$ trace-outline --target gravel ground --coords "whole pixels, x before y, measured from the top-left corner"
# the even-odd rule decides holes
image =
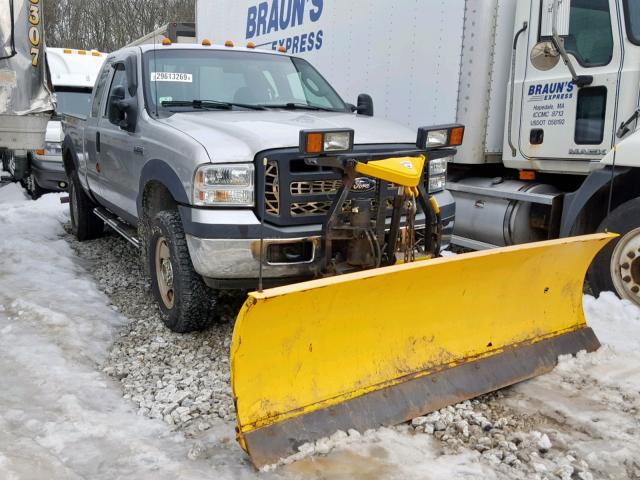
[[[219,301],[225,305],[226,310],[221,316],[220,323],[205,332],[185,335],[175,334],[164,327],[136,250],[117,235],[111,234],[92,242],[80,243],[67,233],[66,239],[94,276],[98,285],[111,299],[113,308],[129,318],[130,322],[113,345],[102,371],[121,381],[124,397],[137,403],[139,415],[160,419],[189,435],[194,435],[209,429],[216,420],[235,421],[235,415],[230,386],[229,361],[228,353],[233,328],[231,310],[242,302],[242,293],[232,294]]]
[[[218,300],[225,309],[219,324],[204,333],[184,335],[174,334],[163,326],[135,249],[115,234],[87,243],[79,243],[68,233],[66,239],[95,278],[99,286],[110,298],[114,308],[131,320],[112,347],[102,370],[121,382],[124,397],[137,403],[139,415],[162,419],[174,428],[190,436],[196,436],[208,430],[220,419],[227,422],[234,422],[234,410],[229,381],[228,351],[231,339],[234,314],[244,298],[243,293],[227,294]],[[443,455],[474,451],[503,478],[562,480],[591,480],[595,476],[586,460],[553,433],[562,426],[554,425],[554,419],[545,416],[511,411],[503,400],[513,392],[510,388],[412,420],[410,425],[395,427],[412,435],[429,435],[438,440]],[[287,464],[311,455],[326,454],[335,446],[357,440],[361,434],[338,432],[335,436],[303,447],[301,453],[282,462]],[[631,471],[628,478],[639,478]]]

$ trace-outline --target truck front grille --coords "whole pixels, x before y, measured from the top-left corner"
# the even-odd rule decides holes
[[[290,215],[293,217],[299,217],[312,216],[323,215],[328,214],[332,205],[332,201],[327,201],[323,202],[315,202],[293,203],[290,206]]]
[[[298,195],[321,194],[336,194],[342,185],[342,180],[318,180],[316,181],[295,181],[291,183],[290,188],[291,194],[295,196]]]
[[[278,163],[271,161],[269,161],[266,168],[265,177],[265,193],[264,197],[266,213],[276,216],[280,215],[280,199],[279,186]]]

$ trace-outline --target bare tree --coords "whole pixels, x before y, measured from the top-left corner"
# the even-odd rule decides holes
[[[195,21],[195,0],[44,0],[45,23],[47,44],[51,46],[82,49],[95,49],[107,52],[115,50],[143,36],[172,21]]]

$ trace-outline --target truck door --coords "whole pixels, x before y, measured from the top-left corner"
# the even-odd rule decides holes
[[[120,62],[114,62],[114,73],[107,97],[105,113],[100,120],[98,126],[100,137],[100,156],[102,193],[109,207],[116,213],[129,221],[137,217],[137,192],[138,186],[137,177],[133,172],[137,158],[134,154],[134,145],[137,135],[127,131],[119,126],[119,118],[110,115],[110,107],[111,99],[115,97],[126,100],[131,98],[126,70],[128,63]]]
[[[522,92],[514,96],[511,131],[512,139],[517,141],[518,155],[533,162],[532,167],[541,170],[560,170],[567,172],[585,173],[613,146],[620,83],[622,54],[621,35],[621,14],[614,0],[531,0],[528,39],[521,38],[517,47],[517,67],[515,71],[515,90]],[[563,60],[562,48],[555,48],[558,44],[564,47],[569,65]],[[549,160],[561,160],[562,164],[556,162],[554,168]],[[554,43],[553,38],[554,25],[558,41]],[[571,74],[570,66],[575,69],[576,77]]]
[[[84,153],[79,156],[81,179],[82,183],[87,182],[89,189],[96,195],[100,197],[102,196],[100,188],[99,179],[100,164],[99,160],[100,150],[100,134],[98,130],[98,123],[104,110],[105,94],[113,71],[111,63],[105,63],[97,80],[92,101],[91,109],[84,126]]]

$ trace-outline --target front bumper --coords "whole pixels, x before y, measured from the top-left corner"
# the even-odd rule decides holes
[[[54,191],[63,191],[67,189],[68,180],[64,169],[64,165],[61,158],[52,160],[50,160],[46,159],[32,158],[31,163],[31,171],[38,186],[44,189]]]
[[[206,210],[180,207],[180,212],[185,228],[188,246],[194,267],[210,286],[217,288],[254,288],[260,271],[260,222],[251,210]],[[264,228],[263,252],[272,244],[298,242],[310,242],[315,246],[311,261],[299,263],[270,264],[263,253],[263,274],[266,285],[280,284],[297,279],[303,280],[315,277],[322,263],[321,253],[321,225],[281,227],[266,224]],[[455,204],[452,196],[447,190],[434,195],[440,207],[443,226],[442,248],[447,249],[450,243],[454,225]]]

